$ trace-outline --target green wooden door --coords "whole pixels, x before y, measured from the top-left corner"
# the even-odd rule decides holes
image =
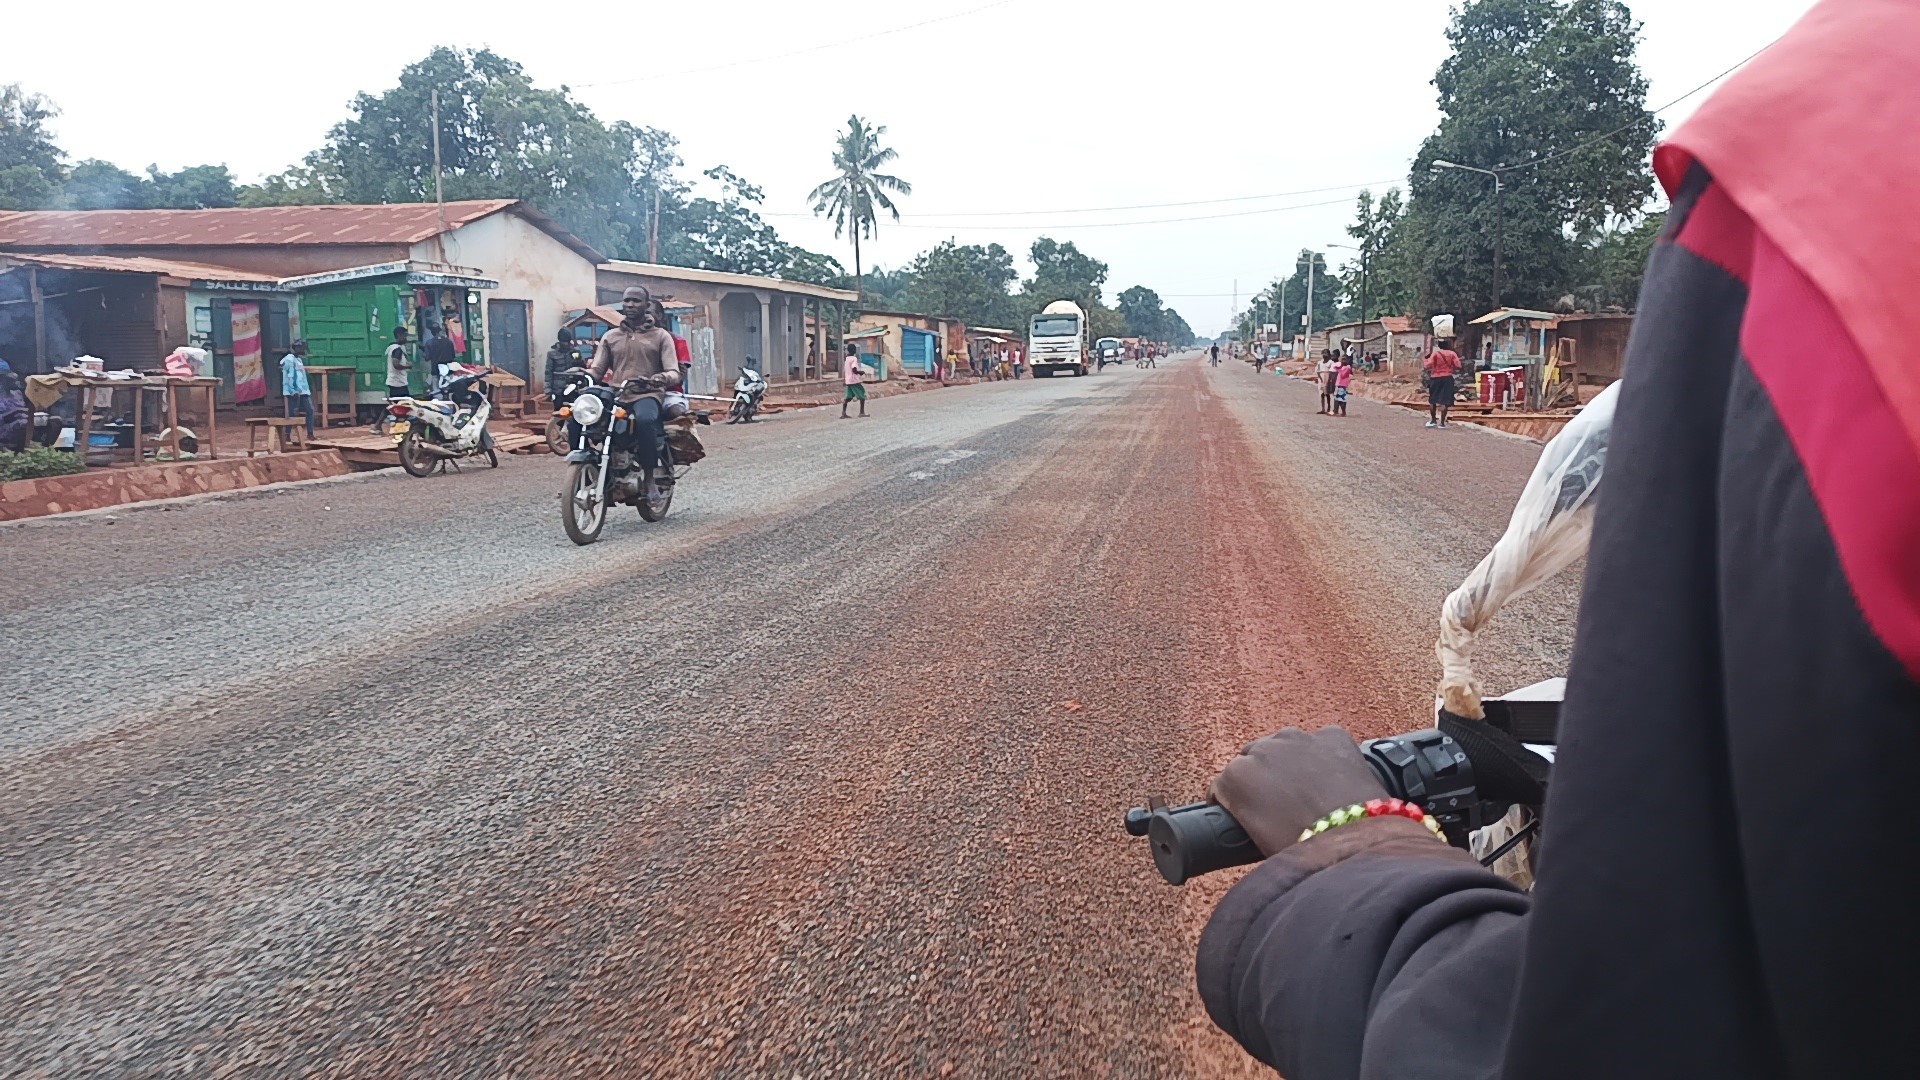
[[[393,320],[378,318],[376,287],[364,282],[310,289],[301,294],[300,303],[302,335],[308,344],[310,366],[352,366],[357,372],[354,381],[356,392],[384,386],[384,343],[379,336],[379,328],[383,323],[390,327]]]

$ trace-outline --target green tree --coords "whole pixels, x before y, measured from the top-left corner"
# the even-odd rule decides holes
[[[1256,295],[1250,308],[1240,321],[1241,334],[1251,338],[1257,321],[1279,325],[1283,336],[1289,338],[1302,332],[1302,317],[1306,314],[1310,271],[1312,276],[1313,328],[1320,331],[1339,320],[1340,308],[1339,298],[1345,282],[1329,271],[1325,254],[1302,250],[1296,257],[1292,275],[1284,279],[1278,279]]]
[[[878,170],[898,159],[897,152],[881,145],[880,138],[888,131],[884,125],[873,127],[857,114],[849,118],[847,130],[840,135],[832,157],[835,175],[810,192],[814,213],[832,218],[837,238],[850,231],[853,243],[855,280],[863,285],[860,250],[861,236],[871,239],[876,235],[878,210],[888,211],[897,222],[901,215],[887,193],[911,195],[911,183]]]
[[[1362,321],[1385,315],[1404,315],[1413,311],[1418,299],[1418,278],[1416,262],[1401,229],[1405,208],[1399,188],[1391,188],[1376,200],[1371,191],[1363,190],[1357,198],[1355,221],[1345,229],[1359,250],[1342,276],[1343,316]]]
[[[0,210],[26,210],[47,208],[55,204],[65,175],[63,153],[53,140],[48,124],[59,112],[44,96],[26,92],[19,83],[0,85]]]
[[[1583,284],[1573,291],[1574,306],[1596,311],[1614,308],[1631,312],[1636,306],[1645,269],[1654,245],[1665,226],[1666,214],[1662,212],[1650,214],[1631,224],[1623,223],[1584,238],[1581,280]]]
[[[1418,271],[1421,308],[1475,314],[1493,306],[1492,254],[1497,230],[1504,234],[1504,303],[1539,307],[1561,294],[1577,274],[1580,253],[1573,236],[1602,228],[1611,219],[1637,216],[1653,192],[1648,160],[1659,123],[1645,107],[1647,84],[1634,59],[1640,28],[1621,0],[1471,0],[1455,10],[1448,32],[1452,51],[1434,78],[1442,117],[1439,127],[1424,143],[1412,167],[1405,242]],[[1505,215],[1500,215],[1489,176],[1434,166],[1442,160],[1501,171]]]
[[[75,164],[62,186],[62,202],[68,208],[78,210],[143,209],[150,207],[150,190],[140,177],[108,162],[97,159],[87,159]]]
[[[534,86],[519,64],[486,49],[462,51],[441,47],[401,71],[398,85],[378,95],[361,92],[350,105],[351,116],[332,127],[324,146],[307,157],[301,183],[281,182],[274,195],[323,193],[331,200],[369,203],[431,201],[435,195],[432,92],[438,90],[443,184],[447,199],[523,198],[602,250],[630,253],[629,239],[642,215],[636,203],[634,179],[640,130],[626,124],[605,125],[562,87],[554,91]]]
[[[186,209],[204,209],[236,206],[239,192],[232,175],[225,165],[202,165],[185,168],[172,174],[162,173],[154,164],[147,168],[148,205],[157,208]]]
[[[962,246],[950,239],[919,255],[905,271],[911,277],[905,291],[907,304],[914,310],[929,314],[954,316],[971,325],[1006,326],[1013,316],[1011,287],[1019,280],[1011,254],[1000,244]]]

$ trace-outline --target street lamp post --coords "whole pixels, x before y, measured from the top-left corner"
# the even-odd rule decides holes
[[[1503,174],[1511,170],[1508,166],[1489,169],[1460,164],[1445,160],[1437,160],[1432,163],[1433,169],[1452,169],[1476,173],[1492,177],[1495,185],[1496,203],[1496,234],[1494,250],[1494,270],[1493,309],[1498,310],[1502,307],[1503,279],[1504,190]]]
[[[1310,351],[1314,278],[1317,258],[1324,254],[1307,250],[1305,253],[1308,271],[1306,299],[1302,322],[1304,330],[1304,345]]]
[[[1362,346],[1365,344],[1364,332],[1366,323],[1370,317],[1368,313],[1369,259],[1370,254],[1365,245],[1358,246],[1341,243],[1332,243],[1328,246],[1354,251],[1358,253],[1361,261],[1362,279],[1359,308],[1361,329],[1363,335]]]

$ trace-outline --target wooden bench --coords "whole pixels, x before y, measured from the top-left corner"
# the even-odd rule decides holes
[[[287,451],[287,443],[297,443],[300,450],[309,450],[306,428],[307,420],[303,417],[258,417],[244,419],[250,430],[246,457],[252,458],[257,453],[277,454]],[[263,449],[258,444],[259,434],[264,431],[266,435],[266,445]]]

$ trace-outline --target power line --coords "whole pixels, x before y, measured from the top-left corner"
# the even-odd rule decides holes
[[[894,228],[946,231],[996,231],[1029,230],[1059,231],[1073,229],[1114,228],[1237,218],[1312,208],[1346,204],[1351,200],[1342,198],[1311,203],[1219,214],[1113,222],[1045,223],[1014,223],[991,225],[961,225],[943,224],[889,223],[887,227]]]
[[[947,218],[952,217],[1005,217],[1104,212],[1172,208],[1264,200],[1338,191],[1356,190],[1400,181],[1396,180],[1379,180],[1367,182],[1265,194],[1172,202],[1085,208],[1066,208],[1028,211],[923,213],[919,216]],[[801,215],[767,215],[772,216],[805,216]]]
[[[578,89],[589,89],[705,74],[836,49],[906,32],[937,24],[970,16],[1010,4],[1014,0],[996,0],[981,6],[879,31],[856,37],[827,42],[791,51],[732,61],[712,66],[655,74],[640,75],[627,78],[579,84]]]

